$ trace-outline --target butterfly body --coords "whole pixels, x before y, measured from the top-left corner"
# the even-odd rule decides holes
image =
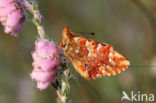
[[[113,49],[113,47],[107,44],[98,42],[94,40],[88,39],[82,36],[80,36],[74,33],[67,27],[65,27],[62,34],[63,39],[61,44],[60,45],[63,49],[64,54],[68,57],[74,66],[77,72],[81,74],[80,75],[87,79],[95,79],[100,77],[105,76],[115,75],[126,69],[130,63],[129,62],[127,59]]]

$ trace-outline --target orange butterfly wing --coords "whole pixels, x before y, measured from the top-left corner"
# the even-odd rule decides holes
[[[130,63],[129,62],[127,59],[117,52],[118,51],[113,50],[113,47],[109,45],[104,43],[100,43],[96,41],[88,39],[84,37],[76,35],[76,34],[71,31],[70,31],[68,27],[65,27],[62,34],[63,38],[62,43],[60,44],[63,49],[64,53],[70,60],[74,66],[75,68],[81,75],[82,76],[87,79],[95,79],[99,77],[106,76],[115,75],[126,69]]]

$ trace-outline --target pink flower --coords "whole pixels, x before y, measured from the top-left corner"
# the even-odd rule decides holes
[[[0,8],[5,6],[17,0],[0,0]]]
[[[24,1],[20,0],[0,0],[0,21],[4,27],[4,31],[6,34],[11,32],[11,35],[16,36],[20,33],[18,32],[21,32],[24,22],[25,18],[24,15],[23,11],[24,13],[24,7],[22,3]]]
[[[57,62],[53,59],[45,59],[39,62],[39,67],[42,68],[43,71],[50,71],[52,67],[53,69],[57,64]]]
[[[37,82],[37,88],[41,89],[39,90],[44,90],[42,89],[48,88],[48,87],[50,84],[50,82],[44,82],[46,83],[41,82]]]
[[[55,71],[51,71],[47,72],[42,71],[38,72],[39,71],[33,71],[30,75],[32,79],[34,79],[38,82],[44,82],[42,83],[50,81],[52,77],[55,77],[56,76],[55,73],[56,75]]]
[[[36,53],[41,57],[45,57],[45,58],[49,57],[53,57],[53,53],[54,55],[57,51],[58,50],[53,48],[57,48],[57,45],[53,42],[49,43],[49,41],[45,41],[44,43],[41,41],[39,41],[35,43],[36,45],[36,49],[37,47]]]
[[[34,68],[31,74],[30,73],[30,77],[36,81],[37,83],[37,88],[39,88],[41,90],[45,89],[50,85],[51,81],[56,79],[57,75],[57,67],[60,65],[61,61],[61,55],[62,55],[60,51],[60,49],[57,44],[53,42],[49,42],[48,40],[37,40],[35,43],[35,51],[32,52],[32,56],[34,61],[32,65],[33,65]]]

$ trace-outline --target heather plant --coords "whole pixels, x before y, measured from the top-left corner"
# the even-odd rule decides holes
[[[56,88],[56,92],[58,96],[58,102],[61,103],[68,103],[69,101],[67,97],[67,95],[69,92],[69,80],[71,79],[69,67],[69,64],[66,59],[63,55],[62,50],[57,43],[52,40],[50,40],[46,34],[44,28],[42,24],[42,17],[38,8],[38,2],[35,0],[30,1],[22,0],[0,0],[0,21],[3,26],[4,26],[4,30],[5,34],[12,33],[10,34],[17,37],[18,35],[22,30],[24,23],[28,20],[25,20],[26,16],[27,16],[25,12],[30,12],[32,15],[32,20],[38,31],[38,35],[39,35],[36,41],[35,42],[35,50],[30,54],[32,54],[33,62],[32,64],[33,68],[34,68],[30,74],[31,79],[36,81],[37,83],[37,87],[39,90],[43,90],[47,88],[50,84],[51,85],[55,88]]]

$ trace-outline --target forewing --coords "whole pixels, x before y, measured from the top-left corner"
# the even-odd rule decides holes
[[[87,79],[95,79],[102,76],[106,76],[115,75],[126,69],[129,64],[129,61],[124,57],[120,54],[114,50],[113,49],[110,45],[102,43],[96,42],[97,41],[87,39],[83,37],[73,37],[72,41],[71,42],[71,48],[73,48],[72,55],[71,55],[73,59],[72,61],[74,66],[79,73],[84,77]]]

